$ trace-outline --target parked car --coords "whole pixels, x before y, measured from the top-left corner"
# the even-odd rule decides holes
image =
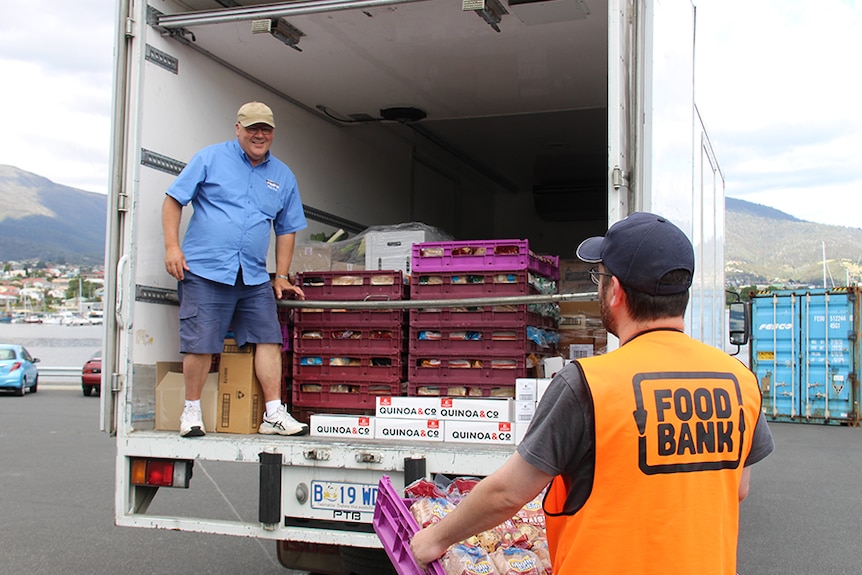
[[[38,370],[36,364],[40,360],[33,357],[23,346],[15,344],[0,344],[0,390],[12,390],[16,395],[23,396],[28,392],[36,394],[38,385]]]
[[[90,396],[94,390],[99,394],[101,389],[101,350],[97,350],[84,365],[82,369],[82,387],[84,396]]]

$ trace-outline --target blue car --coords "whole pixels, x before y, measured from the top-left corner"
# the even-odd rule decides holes
[[[27,392],[36,393],[38,384],[38,370],[35,364],[39,362],[39,358],[33,358],[24,346],[13,344],[0,344],[0,390],[13,390],[17,396],[24,396]]]

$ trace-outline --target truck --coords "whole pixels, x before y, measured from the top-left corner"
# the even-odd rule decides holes
[[[262,100],[274,110],[278,128],[272,151],[295,171],[309,226],[296,240],[340,229],[353,234],[377,225],[422,222],[462,239],[527,238],[534,251],[571,258],[577,245],[635,211],[652,211],[668,217],[693,240],[697,264],[686,321],[687,333],[721,349],[726,335],[724,279],[724,179],[694,99],[695,6],[691,0],[310,0],[283,2],[246,0],[117,0],[104,334],[101,428],[116,436],[115,524],[259,538],[276,541],[283,566],[323,573],[382,573],[381,543],[371,528],[374,491],[383,474],[402,487],[419,460],[424,473],[483,477],[502,465],[514,446],[394,440],[276,437],[214,433],[195,441],[153,428],[153,399],[158,365],[179,359],[175,281],[164,271],[160,211],[165,191],[191,156],[203,146],[234,138],[233,119],[242,102]],[[221,512],[205,518],[183,506],[197,497],[191,481],[192,470],[220,466],[251,476],[244,487],[259,485],[259,517],[245,521]],[[324,483],[340,493],[331,506],[310,505],[310,491]],[[158,481],[138,481],[152,470]]]

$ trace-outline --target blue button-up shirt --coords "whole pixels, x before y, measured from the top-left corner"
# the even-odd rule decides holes
[[[295,176],[288,166],[269,153],[259,165],[253,166],[237,141],[233,140],[204,148],[194,156],[166,192],[184,207],[190,202],[194,209],[183,240],[182,248],[190,271],[196,275],[221,283],[233,285],[241,268],[245,285],[258,285],[269,281],[266,260],[272,228],[279,235],[289,234],[307,227]]]

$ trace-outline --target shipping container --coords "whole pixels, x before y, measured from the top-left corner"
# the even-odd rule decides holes
[[[860,366],[859,288],[787,290],[752,294],[752,334],[750,346],[750,367],[758,377],[763,395],[763,409],[769,420],[814,423],[858,425],[860,418],[858,370]]]

